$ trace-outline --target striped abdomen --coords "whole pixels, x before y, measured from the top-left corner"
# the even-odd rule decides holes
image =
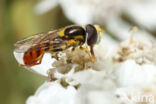
[[[43,56],[45,52],[45,49],[34,47],[35,48],[31,48],[24,53],[24,55],[23,60],[25,65],[27,66],[31,66],[35,65],[40,64]]]
[[[45,44],[40,44],[33,47],[32,47],[25,52],[24,55],[23,60],[25,65],[27,66],[31,66],[40,64],[42,60],[43,56],[45,52],[59,52],[64,50],[67,49],[66,45],[59,44],[55,44],[43,43]]]

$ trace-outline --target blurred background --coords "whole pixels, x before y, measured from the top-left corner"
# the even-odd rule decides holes
[[[59,5],[55,9],[48,12],[42,15],[36,15],[34,12],[34,8],[38,1],[36,0],[0,0],[0,51],[0,83],[1,81],[0,88],[0,104],[24,104],[27,97],[33,94],[38,87],[44,82],[44,78],[29,72],[23,68],[19,67],[13,55],[13,49],[14,51],[13,43],[21,39],[26,36],[45,31],[71,24],[71,23],[64,15]]]
[[[29,72],[23,68],[19,67],[13,55],[13,49],[14,51],[13,43],[27,36],[37,33],[59,28],[67,25],[74,24],[84,25],[88,23],[101,25],[104,28],[106,37],[112,41],[119,42],[126,39],[130,36],[128,32],[130,28],[134,26],[138,26],[140,30],[137,34],[140,39],[147,38],[151,39],[151,40],[155,41],[156,31],[156,0],[0,0],[0,61],[0,104],[24,104],[28,96],[32,95],[39,86],[43,83],[45,79],[39,76]]]

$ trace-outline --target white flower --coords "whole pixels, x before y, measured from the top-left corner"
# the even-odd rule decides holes
[[[58,82],[45,82],[37,91],[35,95],[34,96],[30,96],[27,101],[26,104],[65,104],[63,103],[70,104],[74,104],[75,101],[74,100],[75,95],[77,91],[76,91],[74,87],[70,86],[69,85],[66,89],[61,86]]]
[[[156,56],[155,38],[149,33],[154,30],[156,26],[155,18],[156,18],[156,0],[89,0],[43,0],[36,7],[36,12],[40,14],[44,13],[49,10],[60,4],[66,16],[72,21],[77,24],[98,23],[105,25],[108,30],[121,40],[126,40],[120,43],[110,38],[107,34],[103,34],[103,38],[99,44],[95,45],[94,49],[96,60],[97,61],[93,63],[90,56],[83,50],[76,49],[75,55],[71,52],[71,48],[59,54],[61,59],[55,60],[51,58],[50,54],[45,54],[41,65],[34,66],[29,69],[41,75],[51,79],[51,82],[48,78],[41,87],[39,87],[35,94],[29,97],[26,102],[28,104],[136,104],[140,103],[155,104],[156,100]],[[147,30],[140,30],[133,35],[133,32],[130,36],[128,30],[131,26],[126,20],[121,19],[121,14],[127,15],[134,22],[138,25]],[[23,64],[23,54],[21,54],[14,52],[15,57],[20,64]]]
[[[156,100],[155,102],[156,90],[155,86],[156,78],[155,80],[156,72],[156,66],[151,64],[147,64],[141,65],[137,64],[134,60],[128,60],[124,62],[117,65],[119,67],[116,67],[114,75],[116,75],[116,82],[118,86],[115,93],[118,97],[120,102],[123,102],[127,104],[135,104],[138,102],[145,102],[149,104],[155,104]]]
[[[130,39],[123,42],[117,46],[112,51],[108,52],[104,50],[108,49],[115,46],[114,45],[106,44],[110,46],[106,48],[103,41],[95,47],[95,53],[97,58],[97,62],[91,64],[87,61],[87,57],[80,57],[85,53],[78,51],[77,56],[74,56],[70,59],[75,60],[84,60],[85,65],[87,66],[77,72],[74,71],[76,66],[77,67],[81,68],[81,64],[75,63],[78,61],[72,61],[71,66],[72,64],[72,69],[63,72],[58,68],[63,66],[58,65],[53,73],[57,78],[57,80],[53,82],[46,81],[36,92],[33,96],[29,97],[26,104],[68,104],[96,104],[94,103],[101,104],[124,104],[122,103],[131,104],[137,104],[140,102],[151,104],[155,104],[156,100],[156,84],[155,86],[156,78],[156,70],[155,57],[154,52],[155,54],[155,49],[154,44],[149,41],[144,41],[142,42],[136,39],[132,40]],[[61,56],[64,57],[68,57],[73,54],[69,51],[65,51],[67,56]],[[62,58],[61,60],[55,62],[55,64],[61,64],[62,60],[66,61],[66,58]],[[68,64],[62,64],[66,70]],[[124,58],[120,60],[119,58]]]

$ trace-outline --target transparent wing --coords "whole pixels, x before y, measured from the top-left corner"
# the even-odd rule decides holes
[[[39,48],[47,49],[45,48],[49,48],[48,45],[45,44],[49,44],[49,45],[54,47],[52,48],[57,50],[58,48],[58,50],[62,48],[61,47],[62,45],[66,45],[68,41],[68,40],[63,39],[58,36],[60,35],[58,35],[61,30],[69,27],[73,26],[75,25],[70,25],[65,27],[64,27],[57,30],[49,31],[46,33],[41,33],[33,35],[30,36],[22,40],[18,41],[14,44],[15,48],[15,50],[16,52],[21,53],[26,52],[29,48],[34,47],[36,47],[40,45],[41,47]],[[39,49],[35,48],[33,49],[37,49],[37,50]]]
[[[46,33],[41,33],[30,36],[22,40],[18,41],[14,44],[15,48],[15,51],[18,52],[23,52],[27,51],[30,47],[34,47],[40,44],[48,43],[49,41],[49,43],[55,39],[58,35],[58,31],[60,30],[55,30],[53,31],[49,31]]]

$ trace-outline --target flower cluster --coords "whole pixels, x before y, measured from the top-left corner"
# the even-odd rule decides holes
[[[45,54],[42,64],[46,64],[42,66],[44,71],[37,71],[48,78],[42,86],[38,89],[34,95],[29,97],[26,102],[28,104],[88,104],[96,104],[94,103],[103,104],[124,104],[122,103],[130,104],[147,103],[151,104],[155,104],[156,90],[155,81],[156,83],[156,68],[155,53],[156,49],[154,44],[151,40],[147,40],[141,41],[134,37],[120,43],[115,42],[105,35],[99,44],[95,45],[94,50],[96,58],[96,62],[92,62],[89,55],[83,50],[77,48],[74,55],[71,51],[71,48],[59,54],[59,60],[55,60],[51,59],[52,58]],[[47,63],[51,63],[51,68],[47,67]]]

